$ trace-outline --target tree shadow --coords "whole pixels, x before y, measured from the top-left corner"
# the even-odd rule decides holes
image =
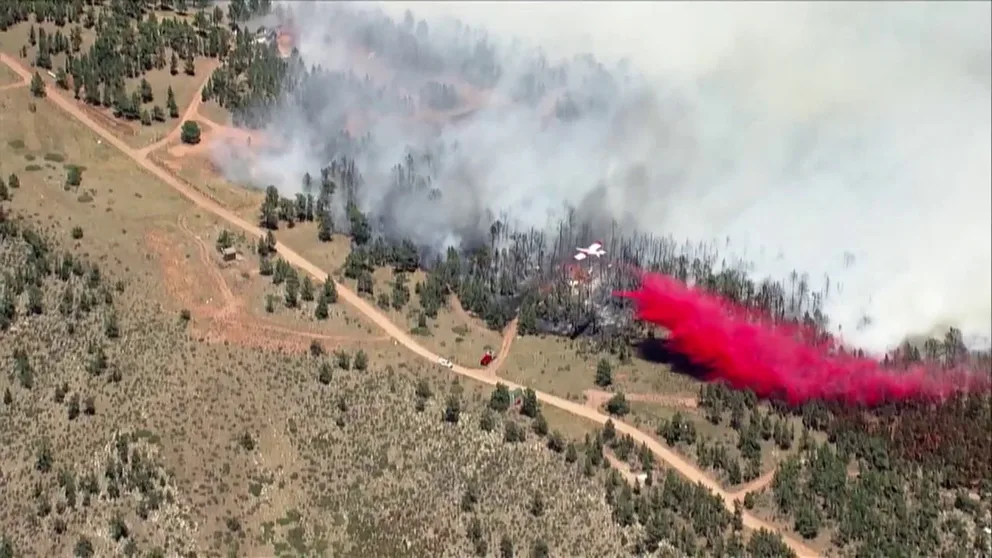
[[[639,358],[654,363],[667,365],[676,373],[704,382],[712,379],[714,370],[710,367],[693,362],[685,355],[675,350],[667,340],[649,336],[639,342],[636,346],[636,353]]]

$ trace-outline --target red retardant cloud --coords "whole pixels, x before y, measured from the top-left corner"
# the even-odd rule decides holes
[[[639,290],[614,294],[635,301],[637,318],[660,326],[669,332],[668,345],[694,364],[708,369],[707,381],[723,381],[735,389],[750,389],[761,397],[778,397],[795,406],[814,399],[873,406],[887,402],[914,399],[942,400],[956,393],[990,389],[989,376],[961,369],[948,370],[920,365],[904,370],[884,368],[877,361],[836,351],[834,340],[800,326],[773,324],[766,318],[755,318],[752,311],[701,290],[692,288],[666,275],[644,272]]]

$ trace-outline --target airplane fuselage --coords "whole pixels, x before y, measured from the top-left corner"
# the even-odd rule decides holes
[[[580,247],[576,248],[577,252],[574,256],[574,259],[580,261],[585,259],[590,256],[593,256],[599,258],[606,254],[606,252],[599,243],[595,243],[586,248]]]

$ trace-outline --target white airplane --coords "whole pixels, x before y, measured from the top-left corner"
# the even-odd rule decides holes
[[[586,248],[578,247],[575,255],[573,256],[576,261],[581,261],[590,256],[601,257],[606,254],[602,244],[600,241],[594,242]]]

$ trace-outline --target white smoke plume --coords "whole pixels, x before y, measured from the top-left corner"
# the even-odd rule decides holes
[[[972,345],[986,343],[992,332],[992,42],[990,3],[650,3],[613,1],[533,3],[388,2],[378,6],[402,26],[406,9],[427,23],[432,47],[455,58],[472,49],[448,18],[487,29],[503,70],[489,104],[441,131],[443,142],[460,146],[439,165],[432,185],[444,193],[441,202],[399,195],[388,188],[390,168],[402,160],[407,147],[429,137],[430,127],[411,118],[364,119],[377,144],[389,152],[358,163],[366,181],[360,204],[394,231],[436,248],[456,244],[490,225],[485,216],[508,215],[517,225],[545,227],[568,205],[654,233],[696,240],[729,240],[730,252],[754,262],[756,274],[783,279],[793,270],[808,273],[814,290],[829,275],[831,286],[825,312],[846,341],[872,351],[886,350],[908,338],[958,326]],[[324,142],[339,133],[345,114],[355,119],[357,98],[339,94],[287,105],[272,118],[267,131],[285,142],[280,152],[257,154],[255,183],[277,185],[285,196],[297,193],[303,173],[314,173],[329,160]],[[395,89],[411,82],[408,69],[385,70],[373,53],[359,56],[341,46],[336,4],[283,2],[282,7],[293,13],[299,52],[306,67],[352,68],[356,75]],[[537,106],[500,101],[513,95],[529,65],[516,43],[543,47],[550,67],[560,58],[592,53],[604,66],[573,66],[566,79],[569,92],[588,91],[599,104],[571,124],[547,124],[554,111],[553,91]],[[248,179],[229,157],[217,155],[230,175]]]

